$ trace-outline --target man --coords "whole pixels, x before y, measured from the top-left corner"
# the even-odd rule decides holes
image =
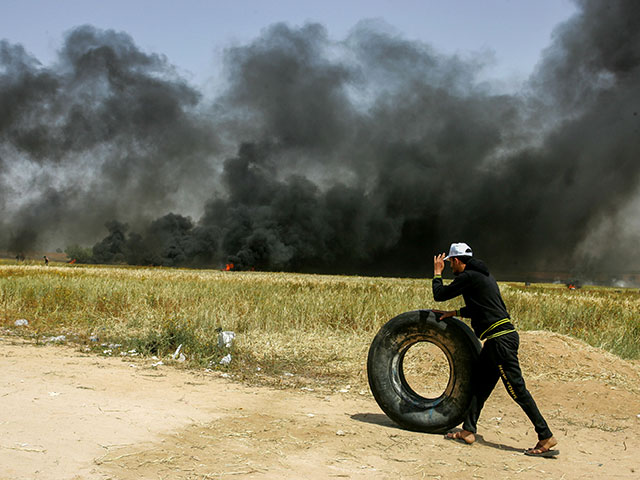
[[[464,243],[452,243],[448,256],[444,253],[434,256],[434,276],[432,288],[435,301],[446,301],[461,295],[466,303],[462,309],[454,311],[434,311],[441,314],[440,320],[454,315],[471,319],[471,325],[476,335],[484,342],[472,379],[472,398],[471,405],[460,431],[447,433],[446,438],[463,441],[471,445],[475,440],[478,419],[485,402],[500,378],[509,394],[520,406],[533,424],[539,440],[536,446],[525,451],[527,455],[548,457],[558,455],[558,451],[552,449],[558,444],[530,393],[526,388],[519,364],[518,356],[519,336],[511,322],[496,281],[484,263],[474,258],[471,247]],[[445,265],[445,260],[449,261],[455,278],[451,284],[444,286],[441,275]]]

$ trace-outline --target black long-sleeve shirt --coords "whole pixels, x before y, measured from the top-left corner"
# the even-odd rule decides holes
[[[513,325],[508,321],[510,317],[500,293],[497,283],[484,263],[472,257],[467,264],[464,271],[456,275],[455,279],[448,285],[444,285],[441,276],[436,276],[433,280],[432,288],[434,301],[446,301],[461,295],[465,302],[465,306],[460,311],[459,316],[471,319],[471,325],[476,335],[482,339],[501,333],[514,330]],[[498,324],[501,320],[506,320],[502,323]]]

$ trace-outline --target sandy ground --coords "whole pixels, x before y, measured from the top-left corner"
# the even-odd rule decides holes
[[[532,332],[522,334],[521,357],[529,387],[560,442],[560,456],[556,459],[528,458],[521,453],[536,441],[526,418],[499,385],[481,416],[479,441],[471,447],[443,439],[441,435],[420,434],[396,428],[380,410],[368,391],[329,392],[249,387],[211,373],[190,372],[165,366],[151,367],[152,361],[97,357],[63,346],[35,346],[5,335],[0,341],[0,479],[239,479],[414,478],[543,479],[640,478],[640,362],[627,362],[560,335]]]

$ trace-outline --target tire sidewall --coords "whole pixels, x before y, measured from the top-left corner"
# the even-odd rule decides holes
[[[474,364],[478,357],[480,349],[480,343],[467,325],[456,318],[448,318],[438,322],[435,312],[428,310],[416,310],[398,315],[387,322],[376,335],[370,346],[367,363],[368,380],[372,392],[378,404],[389,417],[404,428],[431,433],[441,433],[461,423],[471,401],[471,378]],[[431,342],[442,350],[448,361],[450,371],[449,380],[443,393],[436,398],[425,398],[414,391],[405,379],[403,368],[404,357],[410,348],[420,342]]]

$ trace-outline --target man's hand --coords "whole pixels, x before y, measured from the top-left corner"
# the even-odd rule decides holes
[[[436,314],[438,322],[439,321],[441,321],[447,318],[455,316],[456,312],[455,310],[453,311],[431,310]]]
[[[444,259],[446,256],[445,252],[435,256],[434,257],[434,276],[439,275],[441,275],[443,271],[445,266]]]

